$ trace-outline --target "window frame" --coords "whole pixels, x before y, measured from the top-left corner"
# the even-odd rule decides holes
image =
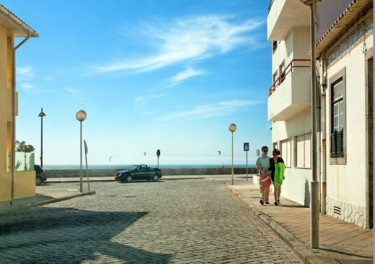
[[[293,166],[292,157],[291,152],[292,154],[292,146],[293,142],[292,138],[286,138],[282,140],[281,139],[279,146],[280,144],[280,148],[279,149],[281,153],[280,152],[280,156],[284,159],[284,161],[286,168],[291,168]],[[289,141],[289,153],[286,153],[286,155],[283,154],[284,151],[282,145],[283,147],[283,142],[287,142],[285,141]],[[289,161],[289,165],[288,167],[287,160]]]
[[[310,131],[308,131],[301,134],[295,135],[294,138],[294,168],[299,169],[312,169],[312,132]],[[310,166],[308,167],[302,167],[298,166],[298,162],[297,162],[298,157],[297,146],[298,142],[297,138],[303,136],[307,136],[305,135],[310,135],[310,148],[309,146],[310,152]]]
[[[327,133],[327,138],[329,141],[327,145],[329,152],[329,165],[347,165],[347,127],[346,120],[347,116],[346,105],[346,66],[336,73],[329,78],[329,89],[327,89],[328,95],[328,105],[329,103],[328,112],[328,125],[329,125]],[[342,136],[342,143],[343,145],[342,154],[337,155],[337,153],[332,153],[331,145],[332,143],[332,135],[335,131],[334,116],[334,105],[341,102],[342,104],[342,115],[343,113],[342,128],[343,133]],[[333,91],[334,85],[341,81],[342,81],[343,88],[342,98],[333,100]]]

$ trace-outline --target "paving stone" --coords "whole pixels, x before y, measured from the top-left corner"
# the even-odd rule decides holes
[[[135,182],[128,184],[113,182],[91,182],[91,189],[96,191],[96,195],[84,196],[36,208],[0,218],[0,255],[3,263],[301,263],[294,254],[274,233],[271,229],[256,216],[250,213],[242,201],[232,194],[223,181],[201,179],[197,180],[164,181],[156,182]],[[75,189],[77,183],[50,183],[48,187]]]

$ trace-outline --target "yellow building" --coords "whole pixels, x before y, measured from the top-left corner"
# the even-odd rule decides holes
[[[15,85],[15,58],[16,50],[22,45],[31,37],[39,37],[38,33],[31,28],[25,23],[2,5],[0,5],[0,201],[5,201],[33,196],[35,195],[35,171],[23,171],[15,172],[13,160],[15,160],[15,116],[18,115],[18,96]],[[15,47],[15,38],[25,38]]]

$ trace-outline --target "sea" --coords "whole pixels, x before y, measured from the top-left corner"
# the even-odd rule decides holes
[[[163,169],[164,168],[223,168],[223,167],[227,168],[231,168],[233,166],[230,164],[220,164],[222,165],[216,164],[177,164],[169,165],[161,164],[160,163],[159,168]],[[130,167],[130,166],[134,164],[117,164],[115,165],[111,164],[108,164],[104,165],[89,165],[88,168],[91,169],[121,169]],[[69,170],[80,169],[80,165],[45,165],[42,167],[46,170],[65,170],[63,169]],[[246,168],[246,164],[234,164],[233,167],[236,168]],[[252,168],[255,167],[255,164],[248,164],[248,168]],[[148,166],[153,167],[157,167],[157,165],[155,164],[151,164]],[[87,168],[85,164],[82,164],[83,168]]]

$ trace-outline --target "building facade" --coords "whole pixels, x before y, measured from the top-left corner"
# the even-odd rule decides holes
[[[15,59],[16,49],[25,42],[22,42],[15,48],[15,38],[25,38],[25,40],[31,37],[38,37],[38,34],[21,20],[0,4],[0,141],[0,201],[6,201],[35,195],[35,171],[21,171],[13,173],[15,151],[13,142],[15,137],[15,120],[14,116],[18,115],[18,95],[15,90]]]
[[[324,0],[316,6],[316,41],[315,46],[316,54],[318,98],[318,132],[317,137],[318,177],[321,184],[321,212],[365,228],[372,228],[372,151],[373,119],[372,115],[373,81],[373,0]],[[310,183],[312,179],[311,163],[312,151],[311,138],[312,126],[311,115],[310,8],[295,0],[273,0],[270,5],[268,19],[268,40],[273,42],[272,67],[273,84],[269,90],[268,109],[268,120],[272,122],[272,146],[279,148],[287,168],[282,192],[283,196],[306,206],[310,206]]]

